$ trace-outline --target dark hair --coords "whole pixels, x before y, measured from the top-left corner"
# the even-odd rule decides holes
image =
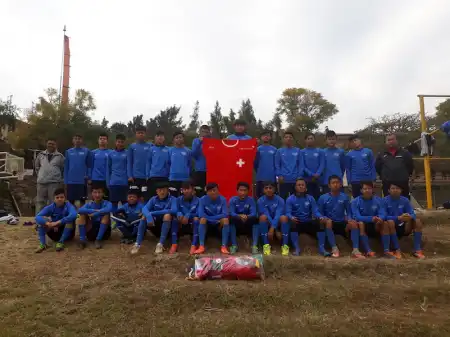
[[[296,180],[296,184],[298,181],[302,181],[305,182],[306,185],[306,181],[305,178],[299,177],[301,178],[297,178]]]
[[[126,138],[124,134],[117,134],[115,138],[117,140],[126,140]]]
[[[65,195],[65,189],[61,187],[62,188],[58,188],[54,191],[53,195],[56,197],[56,196],[61,194]]]
[[[200,125],[200,130],[210,130],[210,126],[205,124],[201,126]]]
[[[83,136],[82,135],[77,133],[77,134],[74,135],[73,138],[78,137],[79,138],[83,138]]]
[[[108,140],[108,137],[109,139],[108,134],[104,133],[100,133],[99,135],[99,139],[101,137],[106,137]]]
[[[138,198],[140,197],[140,193],[139,189],[129,189],[127,193],[127,195],[134,195]]]
[[[184,181],[183,183],[182,181],[181,188],[184,189],[189,189],[194,187],[193,183],[190,181]]]
[[[262,130],[260,134],[261,137],[265,135],[267,135],[271,136],[272,132],[269,130]]]
[[[236,125],[241,125],[246,126],[247,124],[245,120],[241,119],[236,119],[233,123],[234,127]]]
[[[140,132],[146,132],[146,127],[141,125],[137,126],[136,125],[135,132],[135,133]]]
[[[155,136],[164,136],[165,134],[163,130],[158,130],[155,134]]]
[[[56,142],[56,139],[51,137],[49,137],[48,139],[47,137],[47,142],[50,141]]]
[[[360,182],[361,189],[362,188],[365,186],[368,186],[372,188],[374,187],[374,185],[372,181],[364,181]]]
[[[218,184],[214,182],[212,182],[208,183],[205,187],[205,190],[208,191],[209,191],[215,188],[218,188]]]
[[[351,135],[348,139],[349,142],[356,140],[354,139],[358,139],[360,138],[358,134],[353,134],[355,135]]]
[[[283,137],[287,135],[292,135],[290,136],[294,137],[293,132],[289,131],[285,131],[283,135]]]
[[[328,180],[328,184],[329,183],[334,179],[336,179],[340,181],[341,182],[342,180],[339,176],[335,175],[331,175]]]
[[[161,182],[157,182],[155,185],[155,187],[156,189],[169,188],[169,183],[166,181],[159,181]]]
[[[241,187],[246,187],[244,188],[250,189],[250,187],[248,183],[246,182],[238,182],[237,185],[237,190]]]
[[[336,137],[337,136],[335,131],[331,130],[328,130],[326,133],[326,138]]]
[[[181,131],[177,131],[173,133],[172,139],[173,139],[179,135],[182,135],[184,138],[184,133]]]
[[[100,186],[93,186],[91,189],[91,191],[97,190],[101,190],[104,194],[104,188]]]
[[[275,187],[275,183],[269,181],[265,181],[264,183],[263,181],[263,186],[264,188],[269,186],[274,187]]]
[[[315,140],[315,135],[313,133],[309,132],[305,134],[304,138],[305,140],[309,137],[312,136]]]
[[[395,186],[402,190],[403,189],[399,184],[393,183],[391,182],[389,185],[389,189],[391,186]]]

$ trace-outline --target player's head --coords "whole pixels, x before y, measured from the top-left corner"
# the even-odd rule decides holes
[[[294,143],[294,137],[292,132],[290,131],[286,131],[283,136],[283,144],[286,146],[292,146]]]
[[[214,182],[209,182],[205,187],[206,192],[209,197],[213,200],[216,200],[219,196],[219,189],[218,184]]]
[[[125,135],[121,134],[117,134],[115,138],[115,146],[117,150],[123,150],[125,147],[125,143],[126,139]]]
[[[57,188],[54,192],[54,201],[57,206],[60,207],[65,203],[66,199],[65,192],[64,188]]]
[[[75,134],[72,139],[73,146],[76,147],[80,147],[82,145],[83,141],[83,137],[79,134]]]
[[[135,129],[135,139],[139,142],[144,142],[146,138],[146,128],[143,126],[137,126]]]
[[[92,193],[91,191],[92,197],[92,199],[97,202],[102,200],[104,195],[104,192],[102,187],[98,187],[96,186],[92,188]]]
[[[181,131],[176,131],[173,135],[173,142],[175,146],[182,146],[184,143],[184,133]]]
[[[275,193],[275,187],[274,183],[270,182],[264,182],[263,184],[263,188],[264,194],[265,196],[272,197]]]
[[[398,143],[397,138],[395,134],[388,134],[386,137],[386,144],[388,148],[396,149],[398,147]]]
[[[313,147],[315,143],[315,135],[312,133],[307,133],[304,138],[305,140],[305,145],[308,147]]]
[[[248,196],[250,187],[248,183],[244,182],[238,182],[237,187],[237,193],[239,197],[243,199],[244,198]]]
[[[395,184],[391,183],[389,189],[389,195],[394,198],[399,198],[401,196],[402,192],[402,191],[401,187]]]
[[[186,181],[182,183],[181,188],[181,192],[187,200],[193,197],[194,193],[194,187],[191,181]]]
[[[209,126],[207,125],[202,125],[199,130],[199,133],[200,137],[210,137],[211,135],[211,130]]]
[[[265,144],[269,144],[271,140],[271,132],[269,130],[265,130],[261,132],[260,136],[261,142]]]
[[[164,199],[168,196],[169,192],[169,184],[166,182],[160,182],[156,184],[156,193],[158,198],[160,199]]]
[[[337,192],[341,190],[342,186],[342,181],[340,177],[336,175],[331,175],[328,180],[328,185],[331,192]]]
[[[160,130],[158,130],[155,135],[154,141],[155,145],[156,145],[160,146],[164,144],[165,140],[165,136],[164,131]]]
[[[233,124],[233,127],[236,134],[240,134],[245,133],[246,129],[246,121],[242,119],[236,119]]]
[[[326,134],[326,142],[328,147],[335,147],[337,142],[337,136],[335,132],[336,131],[328,130]]]
[[[108,135],[105,133],[101,133],[98,138],[98,143],[99,147],[107,147],[108,143]]]
[[[349,140],[349,147],[352,149],[357,149],[361,148],[362,144],[362,142],[359,136],[360,135],[355,134],[355,135],[350,136],[348,140]]]
[[[307,192],[307,186],[306,181],[302,178],[298,178],[296,181],[295,186],[295,190],[296,194],[303,194]]]
[[[373,194],[373,182],[369,181],[365,182],[361,182],[361,193],[364,199],[368,199],[372,198]]]
[[[129,205],[133,205],[137,204],[137,203],[139,199],[139,193],[138,189],[130,189],[127,194],[127,202]]]

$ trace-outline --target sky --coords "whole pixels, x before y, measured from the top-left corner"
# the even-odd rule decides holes
[[[341,111],[325,125],[339,132],[351,132],[364,126],[369,118],[391,113],[418,111],[417,94],[450,94],[450,1],[446,0],[238,0],[162,0],[158,1],[74,0],[1,0],[0,5],[0,27],[2,48],[0,54],[0,99],[13,94],[13,102],[21,108],[27,108],[49,87],[59,88],[64,24],[70,37],[71,57],[71,93],[80,88],[90,90],[98,105],[93,117],[99,120],[105,117],[111,122],[130,120],[135,114],[143,114],[146,120],[168,106],[179,104],[186,123],[196,100],[200,101],[200,119],[207,121],[217,99],[225,114],[231,109],[238,110],[242,100],[251,99],[257,118],[267,121],[273,116],[278,99],[285,88],[301,87],[319,91]],[[426,101],[427,110],[431,113],[439,100]]]

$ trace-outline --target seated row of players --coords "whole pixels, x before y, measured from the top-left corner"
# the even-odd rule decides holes
[[[73,205],[66,201],[63,189],[56,191],[54,203],[44,208],[36,217],[40,242],[39,253],[46,249],[46,234],[56,243],[56,251],[64,250],[64,242],[74,237],[74,223],[79,227],[81,249],[86,247],[86,240],[95,241],[95,248],[102,248],[102,242],[111,236],[111,216],[117,221],[119,230],[123,233],[122,243],[134,244],[131,254],[138,253],[147,230],[160,239],[154,253],[162,254],[166,240],[170,232],[172,242],[170,253],[177,253],[179,233],[192,233],[192,243],[190,254],[204,254],[207,232],[221,234],[221,254],[237,253],[237,234],[252,236],[252,253],[258,254],[260,239],[265,256],[271,254],[271,242],[274,235],[281,240],[281,255],[289,255],[291,247],[294,255],[300,255],[299,233],[311,234],[317,238],[319,255],[339,257],[340,253],[336,244],[335,235],[349,236],[353,247],[352,258],[375,257],[367,237],[381,235],[385,258],[402,258],[398,238],[414,231],[414,246],[413,255],[418,258],[425,258],[421,248],[422,226],[407,198],[401,196],[401,189],[393,183],[390,187],[390,195],[382,199],[373,194],[372,182],[362,182],[361,195],[351,202],[348,196],[341,192],[342,184],[340,177],[332,175],[329,180],[329,193],[321,196],[317,204],[314,198],[307,193],[307,182],[303,179],[297,179],[294,193],[285,201],[275,193],[275,185],[270,182],[264,184],[264,195],[256,202],[249,195],[249,184],[240,182],[237,186],[237,196],[231,198],[228,205],[225,198],[220,195],[218,186],[214,182],[206,185],[206,195],[201,198],[196,197],[192,184],[185,182],[182,186],[183,195],[177,198],[170,195],[167,183],[161,182],[157,189],[157,194],[146,205],[140,204],[137,191],[129,190],[127,203],[110,215],[113,209],[111,203],[103,199],[102,188],[94,188],[92,194],[93,201],[80,208],[77,213]],[[331,248],[331,253],[325,249],[326,240]]]

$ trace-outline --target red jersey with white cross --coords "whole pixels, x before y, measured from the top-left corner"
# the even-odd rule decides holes
[[[253,167],[257,148],[257,143],[256,139],[242,140],[218,139],[204,138],[202,147],[203,153],[206,159],[207,175],[207,182],[213,182],[217,183],[221,194],[228,200],[237,194],[236,186],[238,182],[247,182],[250,186],[250,195],[252,195]]]

